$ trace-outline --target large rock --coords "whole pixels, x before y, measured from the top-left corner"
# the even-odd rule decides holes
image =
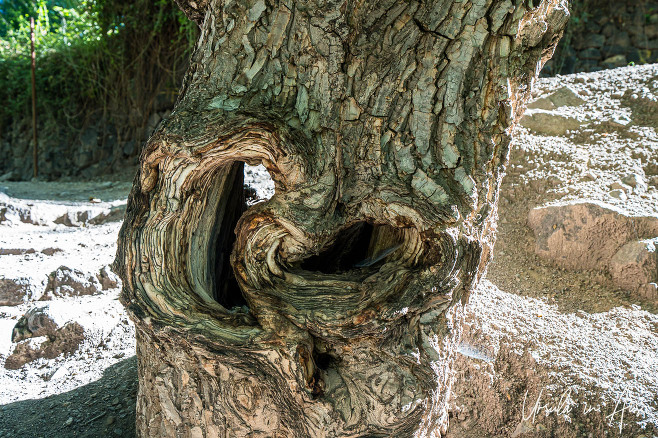
[[[72,354],[77,350],[84,339],[84,330],[81,325],[76,322],[69,322],[55,332],[54,336],[45,338],[41,343],[32,342],[32,339],[25,340],[17,344],[11,355],[6,358],[5,365],[5,369],[15,370],[20,368],[25,364],[41,358],[52,359],[62,354]]]
[[[92,225],[98,225],[106,223],[113,222],[122,221],[125,215],[126,209],[126,204],[122,204],[120,205],[111,207],[109,211],[101,213],[95,216],[88,220],[88,223]]]
[[[97,278],[101,285],[103,290],[113,289],[117,288],[121,286],[121,281],[119,277],[113,272],[112,272],[110,266],[106,266],[101,269],[97,275]]]
[[[569,131],[578,129],[584,124],[580,120],[554,112],[538,109],[527,111],[525,116],[521,120],[521,125],[539,134],[555,136],[563,136]]]
[[[21,304],[28,300],[32,296],[33,292],[29,279],[25,278],[18,278],[14,279],[10,278],[0,278],[0,306],[13,306]]]
[[[610,206],[585,202],[557,205],[532,209],[528,216],[528,225],[532,228],[536,238],[536,253],[543,258],[569,269],[607,269],[612,258],[626,243],[640,239],[652,238],[658,236],[658,217],[630,217]]]
[[[59,327],[50,314],[48,306],[34,307],[24,314],[18,321],[12,331],[12,342],[19,342],[29,338],[46,336],[50,339],[53,339]]]
[[[613,280],[618,287],[635,292],[651,283],[658,283],[658,253],[655,248],[658,243],[658,237],[657,239],[633,241],[626,244],[620,248],[610,261],[609,271]]]
[[[94,275],[90,274],[86,274],[78,270],[69,268],[65,266],[61,266],[49,275],[47,284],[44,295],[40,300],[48,300],[57,297],[91,295],[97,293],[103,289],[102,285]]]
[[[579,97],[577,92],[572,88],[568,86],[563,86],[548,96],[539,98],[528,105],[528,109],[532,109],[553,110],[553,109],[565,106],[579,106],[585,103],[585,100]]]

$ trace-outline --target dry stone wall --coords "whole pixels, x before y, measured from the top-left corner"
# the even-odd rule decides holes
[[[604,0],[589,1],[575,3],[567,33],[559,45],[554,58],[546,64],[542,73],[545,77],[557,74],[569,74],[579,72],[592,72],[635,64],[658,63],[658,1],[635,1],[611,2]]]

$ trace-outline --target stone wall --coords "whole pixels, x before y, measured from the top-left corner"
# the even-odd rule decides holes
[[[573,1],[572,18],[564,38],[559,45],[554,58],[545,67],[541,75],[549,76],[579,72],[589,72],[635,64],[635,65],[658,62],[658,1],[620,1],[590,0],[590,1]]]
[[[47,123],[38,123],[39,140],[39,179],[45,180],[66,179],[76,179],[89,180],[104,175],[119,173],[123,174],[137,165],[142,145],[164,117],[168,116],[170,110],[165,107],[161,107],[151,113],[143,127],[134,135],[134,128],[130,136],[122,135],[122,129],[106,122],[100,117],[92,117],[82,130],[76,130],[66,126],[53,126]],[[15,119],[11,125],[4,128],[0,135],[0,182],[10,180],[30,180],[33,175],[33,148],[31,119]]]

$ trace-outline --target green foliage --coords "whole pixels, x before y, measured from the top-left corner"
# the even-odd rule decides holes
[[[3,104],[0,108],[0,126],[29,120],[31,108],[29,14],[35,14],[36,30],[38,115],[41,122],[62,127],[74,133],[92,119],[102,119],[104,123],[112,123],[127,138],[141,133],[156,100],[165,93],[173,94],[177,88],[186,64],[187,55],[196,36],[196,28],[183,17],[172,1],[166,0],[64,0],[12,1],[0,0],[3,18],[0,28],[0,98]]]

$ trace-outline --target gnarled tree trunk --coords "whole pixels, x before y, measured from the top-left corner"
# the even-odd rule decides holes
[[[568,17],[566,0],[479,0],[379,1],[177,0],[202,30],[176,108],[146,144],[121,233],[115,266],[124,281],[123,300],[136,323],[140,381],[137,410],[139,436],[232,437],[439,436],[446,427],[452,360],[460,329],[461,306],[485,269],[493,247],[498,189],[510,141],[510,126],[519,119],[536,75],[553,50]],[[245,209],[241,165],[263,163],[275,181],[276,193],[270,200]]]

